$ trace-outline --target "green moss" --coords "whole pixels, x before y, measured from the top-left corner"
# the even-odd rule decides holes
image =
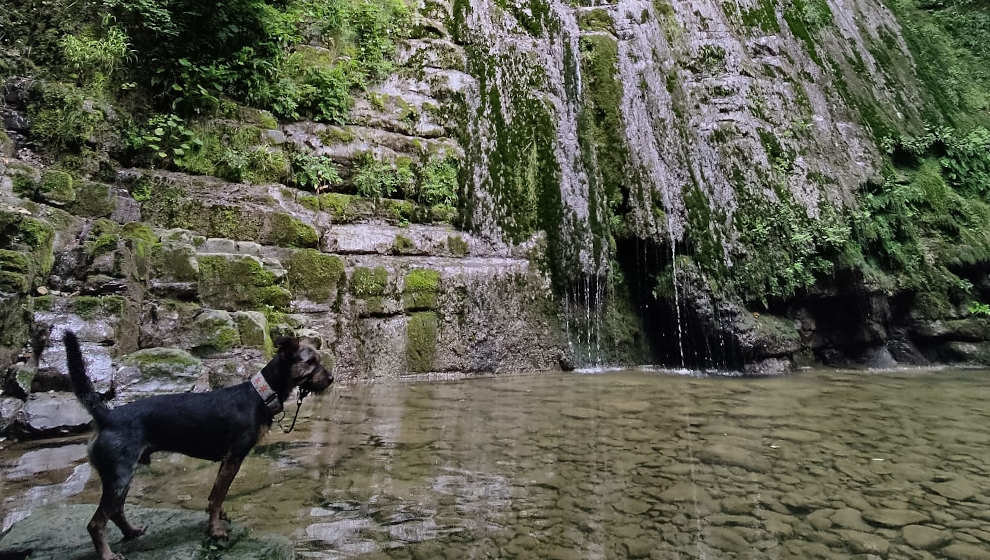
[[[199,264],[199,289],[201,300],[212,307],[228,309],[260,309],[267,305],[280,310],[287,307],[291,295],[286,289],[278,285],[275,275],[264,268],[259,260],[250,256],[230,257],[219,255],[203,255],[198,258]]]
[[[270,237],[272,241],[281,246],[296,247],[305,248],[316,247],[319,241],[319,237],[315,229],[311,226],[287,214],[283,214],[279,213],[272,216],[271,225],[271,233]]]
[[[720,220],[715,219],[706,197],[696,185],[684,188],[683,197],[687,213],[688,225],[686,233],[686,241],[689,246],[688,252],[693,255],[695,260],[711,277],[723,277],[727,271],[724,262],[725,258],[718,225]]]
[[[10,210],[0,209],[0,247],[23,253],[30,256],[30,274],[24,275],[24,282],[8,277],[7,279],[17,285],[22,285],[26,282],[28,289],[44,280],[50,271],[54,262],[53,244],[54,240],[54,228],[45,221]],[[8,259],[17,259],[8,254]],[[5,270],[9,274],[15,274]]]
[[[346,280],[344,263],[339,257],[322,253],[316,250],[305,249],[294,252],[286,261],[288,273],[287,278],[289,288],[295,294],[320,303],[327,302],[331,304],[335,304],[338,291],[343,285]]]
[[[329,146],[348,143],[354,141],[356,137],[354,133],[349,128],[343,127],[327,127],[327,128],[318,132],[317,135],[324,144],[324,145]]]
[[[348,223],[354,220],[355,216],[351,204],[353,197],[349,195],[334,193],[328,193],[320,196],[319,199],[321,210],[329,212],[332,218],[335,223]]]
[[[12,272],[5,270],[0,270],[0,292],[19,293],[23,294],[29,292],[31,287],[30,277],[24,274]]]
[[[45,295],[43,296],[38,296],[33,298],[33,306],[36,311],[43,311],[47,312],[51,311],[54,307],[54,297],[51,295]]]
[[[105,296],[101,297],[93,296],[75,296],[69,302],[69,310],[84,319],[89,320],[99,315],[119,316],[123,314],[126,301],[122,296]]]
[[[166,242],[155,246],[152,252],[152,267],[156,277],[162,278],[172,281],[183,282],[196,281],[199,275],[195,249],[191,245],[174,242]]]
[[[437,204],[429,208],[429,220],[435,223],[457,224],[459,220],[459,212],[455,207],[444,204]]]
[[[257,348],[263,350],[266,357],[271,357],[274,353],[274,348],[268,327],[269,323],[267,316],[263,313],[255,311],[240,311],[233,314],[233,318],[237,325],[237,328],[240,335],[240,343],[245,346]]]
[[[72,175],[68,172],[57,170],[46,170],[42,175],[39,190],[39,195],[45,200],[57,205],[65,205],[73,202],[76,198],[76,193],[73,186],[74,182]]]
[[[22,197],[32,199],[36,197],[40,182],[40,174],[38,170],[31,166],[18,161],[13,161],[7,164],[6,174],[11,178],[12,186],[14,193]]]
[[[102,309],[102,302],[99,297],[89,296],[79,296],[72,298],[69,306],[70,310],[84,319],[91,319],[100,313]]]
[[[461,236],[457,235],[448,236],[447,241],[447,245],[448,249],[454,256],[463,257],[469,253],[469,245]]]
[[[297,197],[297,202],[304,207],[315,212],[320,211],[320,200],[318,196],[304,194]]]
[[[614,22],[607,10],[599,8],[597,9],[587,10],[578,12],[578,25],[581,30],[586,31],[595,31],[614,32]]]
[[[75,201],[70,207],[70,211],[74,214],[89,217],[107,217],[111,215],[116,205],[116,198],[112,193],[109,185],[88,181],[83,181],[77,187]]]
[[[0,157],[8,157],[12,155],[15,147],[13,142],[4,130],[0,130]]]
[[[589,223],[593,236],[593,253],[600,256],[603,247],[611,246],[615,237],[620,234],[621,220],[619,214],[623,199],[629,195],[628,176],[628,150],[623,132],[625,128],[620,111],[624,86],[616,79],[618,59],[618,45],[611,36],[596,36],[581,38],[581,62],[584,79],[584,105],[578,121],[579,142],[589,170]]]
[[[129,242],[136,256],[143,259],[150,257],[154,248],[158,242],[158,237],[147,224],[139,222],[131,222],[122,226],[120,237]]]
[[[110,296],[102,296],[102,309],[105,314],[121,317],[124,313],[126,308],[126,301],[125,297],[112,295]]]
[[[192,325],[192,330],[194,334],[196,343],[192,350],[195,355],[206,355],[225,352],[241,343],[239,331],[231,316],[226,311],[206,311],[197,316]]]
[[[410,316],[407,324],[406,341],[406,353],[408,370],[412,372],[427,372],[432,371],[436,355],[436,349],[438,329],[438,318],[434,312],[420,312]]]
[[[440,281],[440,275],[438,271],[430,269],[413,269],[406,274],[403,285],[403,303],[406,310],[431,309],[436,307]]]
[[[388,277],[387,271],[381,266],[373,268],[363,267],[356,267],[352,273],[350,284],[350,292],[360,298],[368,298],[376,296],[381,296],[385,293]]]
[[[179,349],[169,348],[149,348],[140,350],[126,356],[121,360],[125,364],[138,367],[143,378],[150,379],[173,376],[176,372],[197,368],[201,365],[201,361],[187,352]]]
[[[6,249],[0,249],[0,270],[11,272],[23,273],[30,273],[32,268],[33,262],[29,255],[25,253]]]
[[[392,253],[401,255],[406,254],[412,254],[417,252],[417,248],[414,242],[406,236],[400,235],[396,235],[393,241],[392,248]]]
[[[784,19],[793,35],[804,43],[809,56],[820,66],[824,64],[817,50],[815,41],[812,35],[812,30],[805,24],[803,9],[804,4],[799,0],[793,4],[791,8],[785,10],[783,15]]]

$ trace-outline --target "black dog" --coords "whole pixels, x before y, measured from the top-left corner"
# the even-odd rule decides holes
[[[249,382],[204,393],[189,393],[149,397],[112,409],[108,408],[87,377],[78,341],[73,333],[67,331],[64,337],[69,371],[75,395],[94,418],[98,432],[89,447],[89,460],[100,475],[103,490],[100,504],[87,527],[101,560],[122,560],[123,556],[110,552],[105,532],[107,521],[111,520],[123,531],[125,541],[142,535],[145,529],[133,527],[125,518],[123,507],[137,462],[148,464],[151,452],[172,451],[198,458],[222,462],[208,502],[208,535],[224,539],[227,535],[222,504],[244,458],[270,425],[281,404],[296,386],[305,391],[322,392],[334,381],[332,375],[321,365],[319,355],[313,348],[293,338],[278,338],[276,356]]]

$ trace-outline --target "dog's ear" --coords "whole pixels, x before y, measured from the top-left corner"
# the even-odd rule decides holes
[[[279,354],[286,358],[291,358],[299,351],[299,343],[298,339],[293,337],[281,336],[276,339],[275,344],[278,349]]]

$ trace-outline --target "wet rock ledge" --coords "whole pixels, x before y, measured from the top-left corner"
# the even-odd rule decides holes
[[[215,543],[205,538],[206,517],[204,513],[171,509],[127,508],[127,514],[132,523],[147,527],[147,534],[133,541],[120,544],[121,533],[113,525],[108,525],[112,549],[125,555],[130,560],[198,560],[206,558],[232,560],[289,560],[295,557],[291,543],[283,537],[251,534],[244,528],[235,526],[227,543]],[[9,532],[0,539],[0,559],[55,560],[88,560],[96,558],[86,527],[96,505],[67,505],[38,509],[27,518],[14,525]]]

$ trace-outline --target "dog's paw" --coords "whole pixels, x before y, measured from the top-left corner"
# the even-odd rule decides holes
[[[229,536],[228,530],[224,527],[214,527],[210,526],[207,532],[209,538],[216,540],[227,540]]]
[[[104,560],[127,560],[125,556],[123,554],[119,553],[114,553],[108,558]]]
[[[143,527],[139,527],[129,531],[125,532],[124,536],[122,541],[127,541],[132,540],[141,536],[145,534],[147,528]]]

